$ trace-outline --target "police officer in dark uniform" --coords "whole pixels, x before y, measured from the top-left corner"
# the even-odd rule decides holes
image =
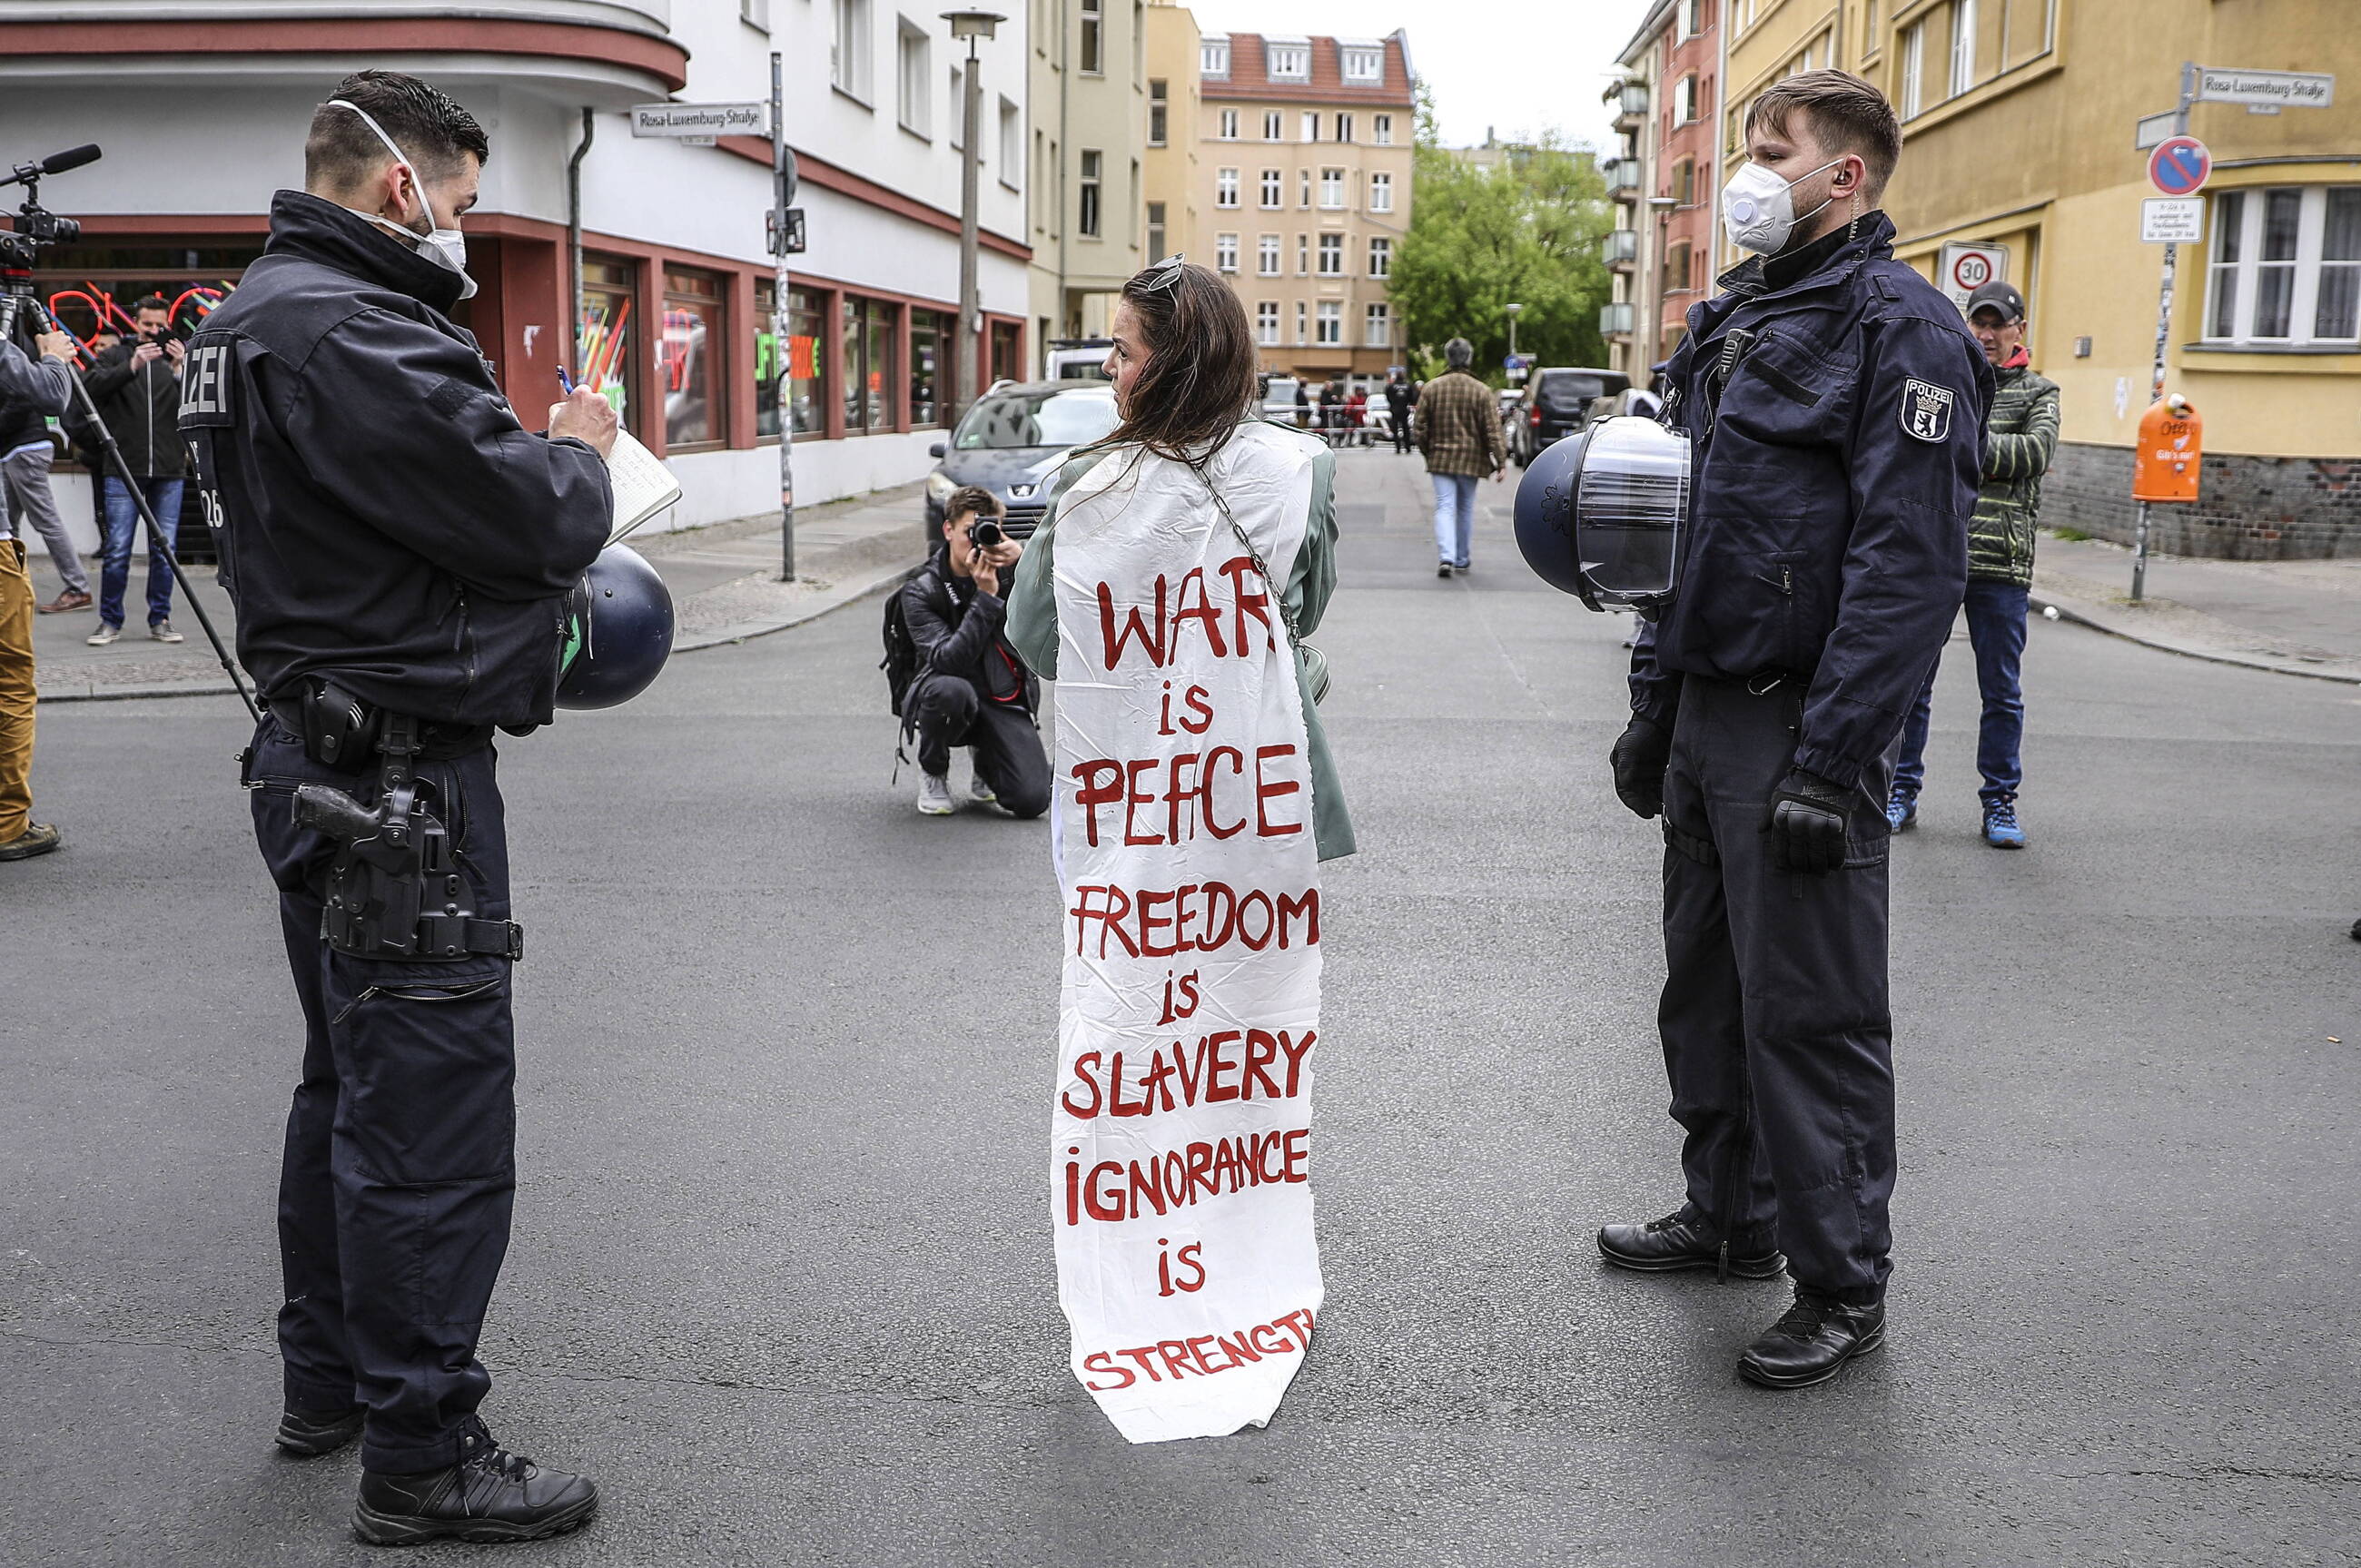
[[[366,71],[346,79],[310,123],[304,191],[276,194],[267,251],[192,342],[179,414],[220,540],[223,579],[237,606],[238,655],[269,704],[245,763],[258,840],[279,891],[283,933],[308,1037],[288,1126],[279,1208],[286,1299],[279,1317],[287,1407],[276,1441],[301,1456],[325,1453],[364,1436],[356,1532],[370,1542],[531,1540],[579,1527],[598,1507],[589,1479],[547,1470],[497,1447],[476,1411],[489,1385],[476,1345],[509,1235],[514,1181],[511,971],[522,948],[510,909],[507,846],[491,739],[495,727],[520,735],[552,718],[566,597],[606,543],[614,411],[587,390],[549,411],[547,435],[528,433],[502,396],[475,340],[445,313],[472,292],[457,220],[473,203],[489,143],[468,111],[421,81]]]
[[[1771,1388],[1817,1384],[1883,1341],[1895,1156],[1887,966],[1886,793],[1904,721],[1960,606],[1991,373],[1954,305],[1891,254],[1894,226],[1875,205],[1901,147],[1894,113],[1873,85],[1838,71],[1791,75],[1754,101],[1746,122],[1750,159],[1723,194],[1728,232],[1756,256],[1720,279],[1721,294],[1689,312],[1687,334],[1669,364],[1666,423],[1691,433],[1695,480],[1675,598],[1634,646],[1631,722],[1612,752],[1618,795],[1641,817],[1664,817],[1666,980],[1658,1017],[1683,1146],[1687,1202],[1662,1221],[1605,1226],[1597,1241],[1608,1262],[1642,1271],[1707,1266],[1754,1278],[1793,1274],[1795,1305],[1740,1358],[1741,1375]]]

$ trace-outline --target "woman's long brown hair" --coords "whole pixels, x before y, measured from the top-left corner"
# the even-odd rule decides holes
[[[1258,397],[1257,357],[1244,309],[1235,293],[1210,269],[1184,262],[1139,272],[1120,291],[1138,318],[1147,340],[1148,360],[1132,384],[1128,413],[1099,446],[1135,444],[1172,461],[1202,464],[1211,448],[1219,449]]]

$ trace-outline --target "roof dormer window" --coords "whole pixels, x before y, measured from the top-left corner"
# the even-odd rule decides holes
[[[1379,44],[1345,44],[1340,47],[1341,70],[1344,82],[1349,85],[1383,85],[1383,46]]]
[[[1230,41],[1227,35],[1206,35],[1201,40],[1201,75],[1210,78],[1227,78],[1230,71]]]
[[[1267,75],[1272,81],[1309,82],[1311,76],[1311,41],[1304,38],[1266,39]]]

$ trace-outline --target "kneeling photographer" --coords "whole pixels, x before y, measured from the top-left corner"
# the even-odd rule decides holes
[[[1050,770],[1037,724],[1038,684],[1005,637],[1004,576],[1022,555],[1022,546],[1004,534],[1000,503],[987,489],[965,486],[946,501],[943,544],[900,592],[900,612],[917,657],[917,670],[901,707],[906,728],[917,730],[922,775],[917,808],[926,815],[950,815],[955,808],[948,780],[950,748],[962,745],[973,749],[972,800],[997,803],[1014,816],[1031,818],[1045,812],[1050,801]]]

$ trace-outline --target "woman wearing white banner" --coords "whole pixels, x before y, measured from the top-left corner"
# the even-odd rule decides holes
[[[1215,273],[1172,257],[1129,280],[1116,312],[1109,365],[1122,422],[1105,441],[1076,455],[1020,565],[1006,620],[1008,638],[1038,674],[1058,681],[1054,845],[1067,919],[1051,1168],[1056,1250],[1074,1373],[1131,1442],[1216,1435],[1267,1422],[1301,1362],[1323,1302],[1309,1184],[1309,1122],[1321,975],[1319,861],[1353,852],[1352,831],[1313,704],[1325,663],[1304,645],[1334,587],[1333,453],[1313,437],[1253,419],[1257,360],[1242,306]]]

